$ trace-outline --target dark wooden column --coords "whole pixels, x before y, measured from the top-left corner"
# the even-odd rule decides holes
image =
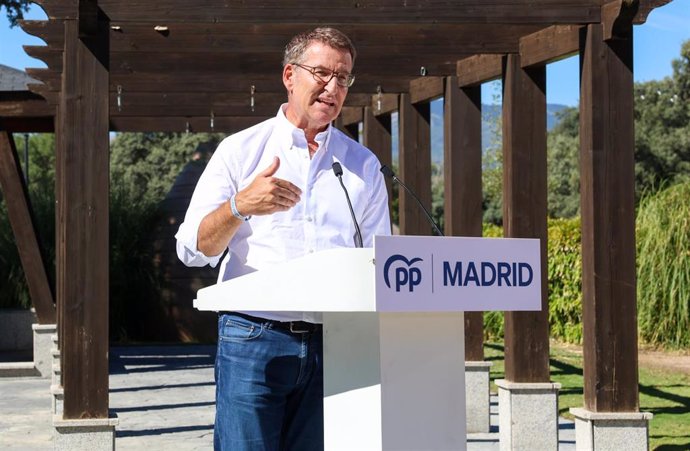
[[[457,77],[448,77],[445,82],[444,105],[444,205],[445,234],[451,236],[473,236],[478,237],[482,235],[482,195],[481,98],[481,87],[458,88]],[[484,361],[483,342],[483,312],[464,312],[465,332],[465,361]]]
[[[60,205],[59,237],[61,272],[58,294],[62,296],[62,361],[65,419],[108,418],[108,369],[109,213],[108,69],[109,59],[109,23],[83,10],[81,6],[95,6],[93,2],[80,6],[80,19],[64,21],[65,41],[63,60],[63,74],[57,131],[58,135],[60,183],[58,190]]]
[[[628,26],[628,34],[605,42],[602,25],[594,24],[586,27],[581,34],[581,72],[580,137],[583,283],[584,365],[584,387],[585,407],[591,411],[635,411],[639,410],[638,395],[635,248],[633,74],[632,25]]]
[[[40,246],[27,187],[21,173],[20,164],[13,138],[7,131],[2,131],[2,123],[0,123],[0,186],[17,246],[33,306],[40,324],[54,324],[56,320],[56,313],[53,298],[53,293],[48,279],[44,256]]]
[[[431,207],[431,163],[430,140],[430,104],[426,102],[412,105],[409,94],[400,94],[399,113],[399,178],[414,191],[427,209]],[[420,207],[416,203],[413,198],[406,193],[404,189],[399,189],[399,204],[400,234],[405,235],[432,235],[432,229]]]
[[[503,157],[504,177],[503,196],[504,233],[506,237],[527,238],[537,238],[541,239],[542,309],[537,312],[505,312],[505,353],[506,379],[513,382],[550,382],[549,365],[548,310],[546,256],[547,246],[547,183],[546,150],[546,67],[522,68],[519,55],[509,54],[504,61],[503,98]]]
[[[392,123],[390,114],[386,114],[378,116],[374,115],[372,107],[368,106],[364,108],[363,127],[363,144],[368,148],[374,152],[382,165],[392,166],[392,140],[391,131]],[[386,179],[389,200],[392,200],[392,184],[390,180]]]

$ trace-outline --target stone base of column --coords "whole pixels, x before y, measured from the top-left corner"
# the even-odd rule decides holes
[[[466,428],[467,433],[486,433],[490,432],[490,369],[493,363],[486,361],[465,361],[465,368],[466,410]]]
[[[497,380],[499,404],[499,438],[501,451],[518,450],[554,450],[558,448],[558,392],[562,386],[558,383],[517,383],[504,380]]]
[[[34,356],[34,366],[43,378],[50,378],[52,374],[52,367],[53,355],[52,357],[53,341],[52,337],[56,332],[56,324],[32,324],[33,336],[33,340],[34,346],[33,350]]]
[[[581,451],[600,451],[625,448],[626,451],[649,451],[649,423],[654,414],[646,412],[592,412],[583,408],[571,408],[570,413],[575,417],[576,439],[576,450]]]
[[[61,366],[58,364],[53,364],[52,367],[52,377],[51,384],[60,386],[62,385],[61,372]]]
[[[60,414],[53,417],[53,424],[55,429],[54,440],[54,451],[115,451],[115,428],[119,422],[117,417],[98,419],[88,419],[84,420],[78,419],[64,420]]]
[[[61,417],[63,413],[64,399],[64,388],[60,385],[51,385],[51,390],[50,388],[51,393],[52,405],[52,413]]]

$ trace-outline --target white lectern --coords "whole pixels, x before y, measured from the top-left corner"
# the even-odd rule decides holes
[[[483,261],[481,256],[469,255],[477,261],[447,259],[459,245],[466,257],[474,251],[466,245],[479,239],[418,237],[376,237],[376,257],[373,249],[334,249],[317,253],[199,290],[194,305],[199,310],[224,311],[324,311],[324,398],[325,450],[466,450],[464,360],[464,326],[462,310],[480,310],[486,306],[477,304],[468,309],[466,302],[439,305],[432,302],[439,290],[449,299],[462,298],[462,291],[476,289],[468,264],[498,268],[498,261]],[[377,305],[377,286],[385,282],[393,297],[408,297],[397,312],[395,304],[383,304],[380,286]],[[435,248],[442,256],[436,259],[437,269],[429,266],[427,277],[424,265],[433,263],[435,258],[425,256]],[[483,280],[478,271],[476,285],[491,281],[490,272]],[[498,286],[498,273],[494,273],[494,289],[506,289]],[[506,274],[504,265],[504,282],[518,279]],[[509,264],[505,253],[500,253],[501,263]],[[538,277],[531,277],[530,282],[539,286]],[[524,301],[510,306],[525,307]],[[535,260],[539,261],[538,240]],[[380,256],[379,248],[388,250]],[[384,265],[389,274],[382,273]]]

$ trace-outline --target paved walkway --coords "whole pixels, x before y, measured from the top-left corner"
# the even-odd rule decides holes
[[[214,408],[213,364],[215,348],[210,346],[167,346],[163,347],[121,347],[111,349],[110,408],[119,418],[116,447],[117,451],[187,451],[212,449]],[[52,450],[52,424],[49,380],[36,378],[0,378],[0,450],[44,451]],[[468,451],[494,451],[499,449],[498,434],[497,397],[492,396],[491,434],[471,434],[468,438]],[[560,439],[559,450],[574,450],[575,430],[572,422],[562,420],[559,433]]]

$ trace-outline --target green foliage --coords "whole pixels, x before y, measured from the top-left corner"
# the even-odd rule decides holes
[[[673,75],[662,80],[636,83],[634,89],[635,153],[636,198],[640,199],[641,193],[657,190],[660,186],[679,183],[690,179],[690,39],[682,45],[680,58],[673,60]],[[577,108],[570,108],[561,112],[560,122],[549,134],[548,141],[549,213],[550,217],[573,217],[579,213],[579,155],[578,126],[579,116]]]
[[[5,8],[6,10],[7,17],[10,23],[10,27],[13,27],[17,25],[18,21],[24,19],[24,13],[28,11],[31,1],[27,0],[0,0],[0,9]]]
[[[580,250],[580,219],[559,220],[549,220],[548,233],[548,248],[547,252],[548,266],[549,318],[551,337],[567,342],[580,343],[582,338],[581,309],[581,280],[582,276]],[[503,312],[484,312],[484,333],[487,340],[502,339],[504,331],[504,317]],[[503,236],[502,228],[485,223],[483,237],[499,237]]]
[[[432,199],[432,203],[430,213],[432,217],[441,230],[443,231],[445,223],[444,218],[444,207],[445,209],[444,200],[444,177],[443,166],[432,163],[432,168],[431,181],[432,185],[431,189]]]
[[[486,340],[501,340],[504,336],[504,316],[503,312],[495,311],[484,312],[484,335]],[[483,237],[492,238],[499,238],[503,237],[503,228],[491,223],[485,222],[483,225],[483,229],[482,233]]]
[[[193,158],[193,154],[200,146],[203,152],[208,153],[213,150],[224,136],[220,134],[152,133],[122,133],[117,135],[111,143],[111,184],[113,190],[121,185],[134,199],[141,198],[149,202],[161,200],[170,189],[176,177],[180,172],[185,164]]]
[[[139,197],[133,192],[123,185],[111,187],[110,200],[110,315],[109,314],[111,340],[124,342],[129,338],[140,339],[145,332],[146,322],[152,320],[147,314],[153,309],[162,308],[160,301],[160,277],[154,264],[154,253],[151,240],[152,232],[155,228],[159,215],[156,201],[148,197]]]
[[[640,335],[642,339],[652,344],[684,348],[690,348],[690,181],[672,186],[655,194],[645,195],[641,201],[637,217],[638,275],[637,282]]]
[[[40,240],[39,244],[46,262],[48,279],[54,281],[55,200],[54,195],[54,140],[52,134],[34,134],[29,136],[30,163],[29,168],[29,199],[33,213],[34,225]],[[31,301],[23,269],[19,258],[19,254],[9,220],[5,203],[0,196],[0,308],[31,308]],[[16,145],[22,167],[26,164],[23,160],[25,140],[23,135],[14,135]]]
[[[580,203],[579,192],[579,116],[577,108],[567,108],[557,113],[558,123],[548,135],[547,139],[548,197],[548,212],[550,218],[570,218],[578,215]]]
[[[498,225],[502,224],[503,214],[502,207],[503,181],[502,124],[502,117],[499,113],[493,120],[488,123],[489,131],[490,141],[483,154],[482,163],[482,176],[484,221]]]
[[[561,341],[572,343],[582,343],[582,270],[581,247],[581,226],[579,218],[567,220],[563,219],[549,220],[548,233],[548,283],[550,336]]]

